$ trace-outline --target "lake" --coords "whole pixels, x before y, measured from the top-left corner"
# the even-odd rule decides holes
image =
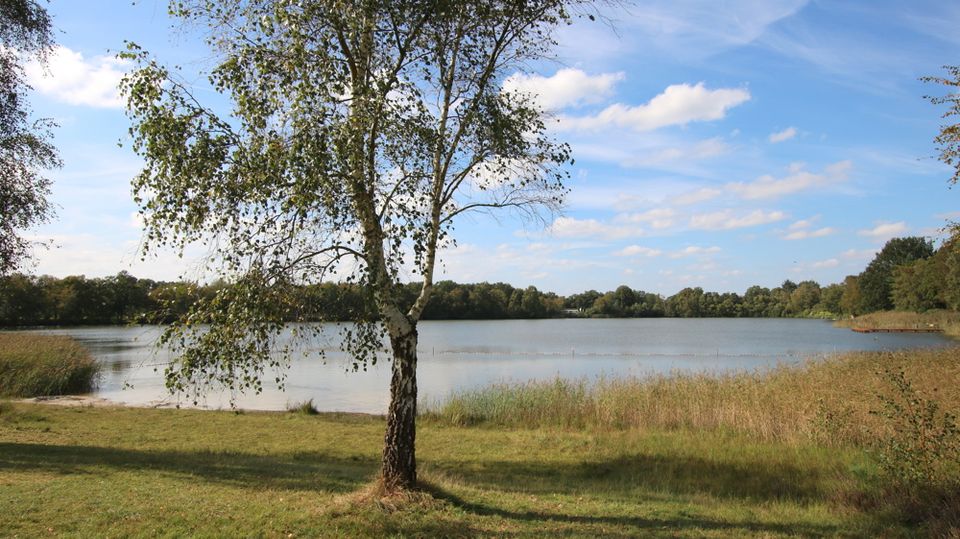
[[[421,399],[441,400],[454,391],[485,386],[494,383],[549,379],[642,376],[674,372],[722,372],[762,369],[781,364],[794,364],[842,351],[898,349],[949,345],[952,340],[937,334],[858,333],[833,327],[829,321],[792,319],[553,319],[545,320],[475,321],[428,321],[419,323],[420,336],[418,380]],[[351,372],[346,355],[339,352],[336,325],[324,326],[325,337],[307,344],[307,356],[294,358],[287,373],[285,392],[265,382],[263,394],[236,395],[237,408],[278,411],[311,398],[318,410],[383,413],[387,408],[390,362],[380,361],[365,372]],[[169,395],[164,386],[163,369],[170,359],[169,354],[152,346],[162,329],[155,326],[125,327],[54,328],[40,331],[70,335],[85,344],[104,367],[100,385],[94,396],[134,405],[174,406],[192,404],[189,400]],[[230,404],[229,394],[209,394],[201,406],[226,409]],[[326,361],[319,359],[318,349],[327,350]]]

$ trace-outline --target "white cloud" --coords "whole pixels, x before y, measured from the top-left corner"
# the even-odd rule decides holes
[[[772,143],[778,143],[786,141],[791,139],[795,137],[797,133],[797,129],[791,126],[781,131],[769,134],[768,140]]]
[[[717,246],[706,247],[696,246],[690,246],[675,252],[670,255],[671,258],[683,258],[691,256],[716,253],[721,251],[721,248]]]
[[[892,238],[907,231],[908,228],[905,222],[901,221],[900,222],[890,223],[879,223],[874,228],[857,231],[859,235],[873,238],[879,240],[884,240]]]
[[[768,211],[756,210],[743,215],[737,215],[730,209],[716,212],[695,215],[691,217],[689,225],[692,229],[711,230],[725,230],[762,225],[786,219],[786,214],[781,211]]]
[[[636,245],[631,245],[613,253],[616,256],[637,256],[656,257],[662,254],[662,250]]]
[[[803,164],[791,165],[788,175],[782,178],[765,175],[750,183],[734,182],[726,185],[727,189],[745,199],[752,199],[775,198],[817,187],[821,187],[846,180],[853,163],[849,161],[841,161],[825,167],[822,173],[816,174],[803,170]]]
[[[120,108],[124,105],[118,89],[120,81],[130,63],[110,56],[98,56],[88,60],[80,53],[63,46],[57,46],[50,56],[46,68],[37,62],[29,62],[26,67],[27,78],[32,87],[41,93],[72,105],[82,105],[101,108]]]
[[[807,230],[803,229],[794,231],[784,236],[783,239],[790,240],[799,240],[813,238],[823,237],[834,234],[836,230],[830,227],[825,227],[814,230]]]
[[[517,92],[530,95],[539,106],[546,110],[557,110],[570,106],[601,102],[610,96],[615,84],[625,78],[624,72],[608,73],[592,76],[578,69],[567,68],[557,71],[553,76],[547,77],[535,74],[514,73],[503,82],[503,89],[508,92]]]
[[[685,125],[692,122],[718,120],[725,117],[727,110],[750,100],[750,93],[744,89],[731,88],[707,89],[702,82],[695,85],[685,84],[671,85],[644,105],[632,106],[617,103],[609,106],[595,116],[569,117],[561,117],[560,129],[583,130],[597,130],[602,128],[617,127],[631,128],[637,131],[648,131],[668,126]]]
[[[708,188],[705,187],[694,191],[675,196],[670,201],[675,204],[680,205],[690,205],[708,201],[717,197],[723,193],[720,189]]]
[[[643,236],[643,230],[638,227],[620,226],[612,226],[593,219],[579,219],[568,217],[558,217],[547,231],[554,236],[562,238],[597,237],[615,239],[633,236]]]

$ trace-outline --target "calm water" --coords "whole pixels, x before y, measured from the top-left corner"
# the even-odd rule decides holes
[[[710,372],[762,369],[778,364],[792,364],[840,351],[857,350],[879,350],[947,345],[951,340],[936,334],[862,334],[832,327],[829,322],[816,320],[770,319],[562,319],[534,321],[461,321],[421,322],[418,379],[421,397],[438,401],[454,391],[502,382],[517,382],[537,379],[639,376],[675,371]],[[308,344],[307,357],[294,359],[287,374],[286,392],[265,384],[263,394],[235,396],[239,408],[268,410],[285,409],[289,404],[311,399],[320,410],[382,413],[386,411],[390,369],[386,360],[364,372],[348,372],[348,358],[336,351],[338,339],[335,325],[324,326],[327,337]],[[170,356],[152,346],[161,329],[157,327],[97,327],[40,330],[73,336],[85,344],[105,367],[96,396],[130,404],[173,405],[181,401],[165,392],[162,371]],[[215,408],[229,406],[229,394],[210,394],[202,405]],[[321,348],[328,350],[325,362],[311,352]]]

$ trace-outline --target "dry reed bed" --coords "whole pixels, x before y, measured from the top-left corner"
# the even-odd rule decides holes
[[[881,409],[879,394],[889,395],[895,391],[886,372],[902,372],[920,395],[936,400],[945,411],[960,412],[960,347],[904,351],[848,353],[795,366],[782,366],[767,371],[719,375],[677,374],[647,378],[567,380],[496,386],[457,394],[440,405],[426,406],[425,417],[458,425],[483,424],[523,428],[544,427],[614,429],[688,429],[733,430],[764,440],[799,442],[813,439],[830,444],[864,444],[885,435],[886,423],[872,412]]]
[[[35,333],[15,332],[0,332],[0,397],[29,397],[83,393],[91,391],[98,380],[99,365],[92,357],[87,349],[71,337]]]

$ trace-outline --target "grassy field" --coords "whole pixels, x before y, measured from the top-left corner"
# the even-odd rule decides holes
[[[951,521],[910,512],[890,500],[895,493],[872,448],[845,438],[832,440],[801,424],[818,421],[819,382],[825,392],[854,391],[856,376],[876,369],[866,354],[794,371],[778,371],[768,382],[783,395],[773,412],[759,409],[775,405],[775,392],[753,377],[662,379],[645,386],[636,380],[605,397],[613,409],[625,410],[646,399],[662,398],[675,405],[697,394],[704,411],[712,400],[728,419],[677,420],[697,407],[646,422],[601,421],[594,405],[590,414],[563,409],[566,419],[531,421],[537,414],[527,410],[511,418],[473,412],[468,422],[455,414],[458,404],[438,408],[422,418],[417,441],[423,492],[384,499],[373,494],[384,428],[383,418],[338,414],[222,412],[113,408],[67,408],[18,403],[0,403],[0,536],[261,536],[294,537],[333,536],[391,536],[774,537],[947,535]],[[914,356],[928,362],[914,365],[910,356],[873,357],[874,362],[901,362],[908,375],[940,370],[914,385],[927,394],[926,384],[955,378],[958,350]],[[813,415],[785,415],[784,426],[773,430],[771,418],[737,422],[736,416],[788,414],[791,401]],[[853,410],[877,405],[867,380],[864,389],[844,400]],[[580,403],[597,402],[598,388],[570,383],[571,390],[583,392]],[[939,401],[945,408],[955,406],[956,393],[945,392]],[[855,425],[858,412],[830,412]],[[535,409],[537,402],[515,398],[510,404]],[[631,391],[646,396],[619,404]],[[731,408],[738,392],[744,403]]]
[[[100,367],[86,349],[71,337],[17,332],[0,332],[0,396],[13,397],[28,397],[82,393],[89,392],[96,382]]]

